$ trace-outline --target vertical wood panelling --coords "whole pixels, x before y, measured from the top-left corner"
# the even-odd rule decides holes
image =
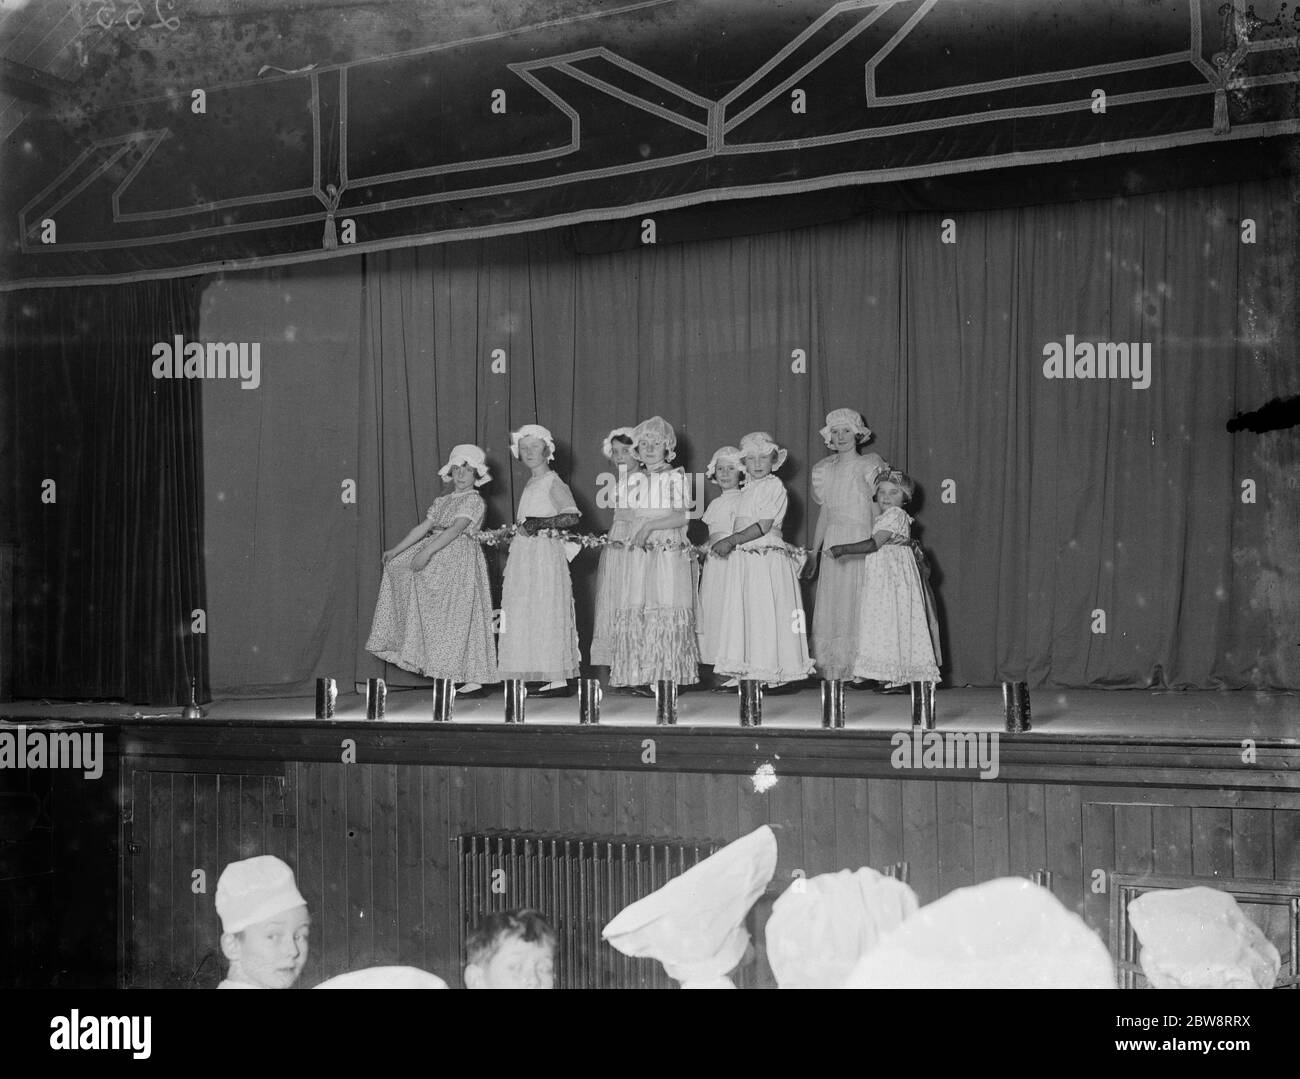
[[[1193,873],[1199,876],[1227,878],[1232,876],[1232,810],[1227,808],[1193,808],[1192,816]]]
[[[903,802],[903,859],[909,863],[910,883],[922,905],[939,899],[937,810],[936,801],[936,780],[904,781],[902,794]]]
[[[1115,805],[1113,809],[1115,845],[1115,871],[1128,874],[1153,872],[1152,829],[1152,816],[1150,807],[1143,805]]]
[[[833,861],[835,870],[845,868],[853,870],[870,865],[868,781],[864,779],[837,778],[833,780],[835,847]]]
[[[1116,864],[1113,808],[1109,805],[1087,802],[1083,806],[1083,879],[1085,916],[1090,924],[1108,938],[1108,927],[1111,880]],[[1094,892],[1094,873],[1098,870],[1103,871],[1104,891]]]
[[[400,952],[398,919],[400,914],[399,893],[400,870],[398,846],[397,765],[387,764],[371,768],[372,799],[371,806],[371,875],[373,950],[370,962],[374,965],[395,965]]]
[[[954,889],[975,883],[973,825],[973,788],[978,782],[950,781],[936,783],[937,868],[938,894],[943,895]]]
[[[396,869],[395,894],[396,945],[394,956],[409,956],[414,964],[427,969],[426,940],[434,926],[426,924],[426,917],[434,917],[435,908],[425,906],[423,872],[426,855],[420,768],[413,765],[398,765],[395,770],[393,790],[395,815],[394,825]]]
[[[1154,872],[1165,875],[1185,875],[1191,873],[1191,810],[1184,806],[1165,806],[1157,805],[1152,807],[1152,843],[1153,847],[1152,864]]]
[[[261,853],[275,853],[293,865],[313,915],[312,950],[301,984],[309,986],[346,969],[389,963],[420,965],[458,984],[461,960],[455,948],[459,902],[450,839],[460,833],[492,828],[730,840],[766,822],[777,832],[779,860],[771,891],[783,891],[796,868],[807,875],[908,860],[913,886],[924,903],[976,881],[1048,867],[1057,896],[1105,933],[1109,895],[1092,893],[1092,871],[1300,880],[1300,810],[1145,804],[1138,790],[1079,787],[959,781],[783,777],[765,794],[754,793],[750,776],[650,771],[593,773],[577,770],[290,763],[281,777],[135,771],[131,773],[132,835],[142,846],[126,900],[134,924],[134,985],[183,985],[206,955],[219,952],[219,927],[214,904],[217,877],[228,862]],[[223,965],[210,959],[195,984],[214,984]],[[207,871],[207,894],[191,892],[191,874],[197,868]]]
[[[974,870],[977,880],[997,879],[1008,875],[1010,862],[1008,823],[1008,785],[988,781],[972,783],[972,799]]]
[[[873,779],[868,780],[870,865],[879,870],[903,859],[903,811],[902,796],[903,780]]]
[[[1232,825],[1232,875],[1236,878],[1255,878],[1273,880],[1275,872],[1272,820],[1273,813],[1269,810],[1233,809],[1231,813]]]

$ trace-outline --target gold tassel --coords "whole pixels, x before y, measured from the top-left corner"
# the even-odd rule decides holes
[[[1214,98],[1213,129],[1214,134],[1218,135],[1227,134],[1230,128],[1226,94],[1225,89],[1221,86],[1215,90]]]
[[[334,215],[333,211],[328,211],[325,222],[323,239],[322,243],[325,250],[333,250],[337,248],[338,242]]]

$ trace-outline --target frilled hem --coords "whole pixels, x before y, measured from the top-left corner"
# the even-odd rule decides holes
[[[629,608],[618,611],[615,621],[615,641],[609,682],[614,686],[644,685],[663,679],[689,685],[698,682],[699,653],[693,610],[678,608]]]
[[[440,678],[449,678],[457,682],[474,682],[484,684],[499,682],[500,678],[494,667],[486,667],[478,669],[441,667],[426,669],[398,652],[387,649],[376,649],[367,644],[367,651],[384,661],[409,672],[433,679]]]
[[[894,665],[874,663],[864,663],[853,667],[853,677],[878,680],[892,686],[904,685],[915,681],[926,682],[938,682],[940,678],[938,667],[932,664],[902,665]]]
[[[732,664],[723,659],[719,659],[715,666],[715,673],[747,679],[773,683],[781,683],[804,680],[815,673],[815,664],[810,660],[805,669],[793,668],[747,668],[741,665]]]

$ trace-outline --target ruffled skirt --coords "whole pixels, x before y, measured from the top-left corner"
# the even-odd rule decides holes
[[[610,682],[615,686],[642,685],[669,679],[683,685],[698,682],[699,655],[695,618],[695,582],[698,564],[688,550],[625,549],[623,596],[615,617]]]

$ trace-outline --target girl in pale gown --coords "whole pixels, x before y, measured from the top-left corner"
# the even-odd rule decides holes
[[[613,660],[615,619],[625,587],[626,557],[626,544],[634,527],[634,514],[629,504],[628,492],[629,476],[636,473],[639,464],[632,455],[634,428],[621,427],[610,431],[602,446],[603,454],[616,471],[615,499],[613,518],[607,537],[609,544],[601,549],[597,577],[594,627],[589,659],[591,664],[607,668],[604,679],[608,684],[608,669]]]
[[[511,435],[511,453],[530,469],[531,476],[521,497],[517,514],[518,532],[511,540],[503,581],[498,657],[499,676],[503,679],[546,681],[532,696],[567,696],[571,691],[566,680],[579,674],[580,659],[571,581],[564,540],[536,535],[542,529],[570,529],[581,517],[567,485],[550,469],[549,462],[554,459],[555,441],[546,427],[529,423]]]
[[[819,676],[827,680],[851,680],[859,643],[859,602],[864,564],[860,558],[826,559],[818,566],[817,559],[824,546],[847,544],[872,533],[878,510],[872,499],[874,479],[888,466],[878,454],[862,452],[873,436],[858,412],[843,407],[829,413],[820,434],[832,453],[815,464],[811,474],[813,499],[821,507],[804,576],[819,574],[812,625],[812,647]]]
[[[924,587],[914,551],[906,543],[910,538],[913,519],[902,509],[914,495],[914,482],[903,472],[893,469],[878,477],[875,496],[881,511],[871,537],[853,543],[831,546],[829,553],[837,562],[848,556],[865,554],[860,607],[859,651],[852,672],[858,677],[878,680],[894,686],[916,681],[938,682],[939,675]]]
[[[721,488],[721,493],[708,506],[702,518],[708,532],[710,546],[733,534],[736,511],[741,494],[740,483],[744,470],[740,449],[725,445],[714,453],[706,470],[706,476]],[[701,662],[712,665],[715,661],[724,601],[722,590],[727,562],[710,551],[705,558],[701,572],[696,611],[697,632]],[[734,688],[735,679],[729,679],[721,688]]]
[[[438,475],[455,486],[451,492],[436,499],[425,517],[399,544],[383,552],[384,569],[367,650],[389,663],[432,678],[450,678],[460,683],[459,695],[481,692],[481,683],[497,681],[491,598],[485,561],[480,544],[471,535],[482,527],[486,505],[475,489],[490,481],[483,450],[474,445],[457,445]]]
[[[672,426],[656,415],[635,428],[633,453],[646,470],[629,496],[634,516],[625,568],[625,586],[615,621],[615,650],[609,678],[612,686],[643,687],[641,695],[651,695],[648,684],[663,680],[689,685],[698,681],[699,656],[695,620],[695,591],[697,564],[687,542],[690,491],[684,470],[669,466],[675,455],[676,436]]]
[[[784,485],[773,473],[786,460],[786,451],[778,447],[766,432],[753,432],[742,439],[740,448],[748,479],[736,507],[733,534],[712,545],[713,552],[727,560],[723,591],[724,599],[715,664],[717,673],[764,681],[772,690],[789,684],[790,690],[815,669],[808,650],[803,607],[795,565],[781,534],[788,502]]]

